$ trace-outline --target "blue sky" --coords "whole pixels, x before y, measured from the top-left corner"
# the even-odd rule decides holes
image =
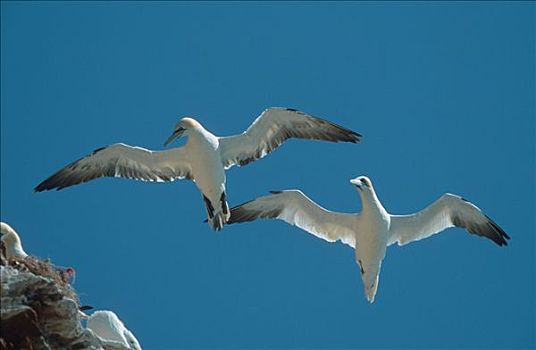
[[[1,218],[19,230],[27,251],[77,270],[76,288],[84,304],[116,311],[146,349],[204,348],[530,348],[535,346],[535,3],[346,3],[205,3],[1,2]],[[290,106],[333,121],[365,135],[361,145],[291,141],[260,161],[227,172],[228,198],[231,206],[264,194],[269,190],[299,188],[327,209],[349,212],[360,210],[359,197],[347,180],[361,174],[370,176],[387,210],[398,215],[419,210],[448,190],[474,202],[513,237],[506,249],[456,228],[406,247],[390,247],[384,261],[375,305],[366,303],[353,251],[340,243],[329,244],[281,222],[265,221],[229,226],[217,234],[202,222],[205,214],[202,199],[193,183],[149,184],[119,179],[102,179],[58,192],[32,193],[33,187],[61,167],[100,146],[121,142],[159,150],[180,116],[193,115],[216,135],[240,133],[268,106]]]

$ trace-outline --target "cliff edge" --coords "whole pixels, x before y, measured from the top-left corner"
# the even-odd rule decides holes
[[[0,262],[1,323],[0,332],[0,349],[13,350],[27,349],[32,350],[88,349],[95,350],[129,350],[124,345],[118,342],[104,340],[82,325],[78,299],[74,290],[68,282],[64,272],[48,262],[30,256],[20,259],[14,258],[6,259],[2,251]]]

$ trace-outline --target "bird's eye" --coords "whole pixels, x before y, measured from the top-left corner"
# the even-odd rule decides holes
[[[367,186],[369,186],[369,182],[365,179],[363,179],[365,178],[361,179],[362,183]]]

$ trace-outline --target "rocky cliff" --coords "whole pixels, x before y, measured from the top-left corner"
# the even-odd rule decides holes
[[[48,262],[29,256],[23,259],[12,258],[8,260],[1,253],[0,266],[1,282],[0,286],[1,302],[0,349],[18,350],[27,349],[50,349],[54,350],[67,349],[82,349],[129,350],[120,343],[112,341],[106,341],[96,336],[93,332],[82,325],[78,299],[74,290],[68,282],[64,271],[59,270]]]

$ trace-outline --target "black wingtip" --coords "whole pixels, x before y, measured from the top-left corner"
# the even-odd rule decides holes
[[[272,190],[268,192],[271,194],[280,194],[284,192],[280,190],[279,190]]]
[[[360,143],[362,140],[362,135],[358,133],[354,132],[351,133],[356,137],[353,139],[349,141],[352,143]]]
[[[103,150],[109,146],[110,145],[105,145],[107,146],[100,147],[92,151],[91,155],[93,155]]]
[[[47,189],[44,184],[44,182],[42,182],[36,186],[33,190],[35,193],[42,192],[46,190],[47,190]]]
[[[48,185],[47,181],[50,179],[47,179],[35,187],[33,191],[36,193],[53,190],[59,191],[65,187],[59,186],[55,187]]]
[[[310,115],[308,116],[312,118],[318,122],[322,124],[326,124],[339,131],[344,137],[336,138],[326,141],[337,142],[344,142],[357,143],[361,142],[363,136],[359,133],[345,127],[329,120],[314,116]],[[304,112],[296,111],[298,113],[302,113]]]
[[[500,246],[508,246],[508,244],[507,240],[510,240],[510,236],[497,224],[490,218],[486,215],[485,216],[487,219],[489,224],[493,229],[497,235],[495,237],[494,242],[498,244]]]

